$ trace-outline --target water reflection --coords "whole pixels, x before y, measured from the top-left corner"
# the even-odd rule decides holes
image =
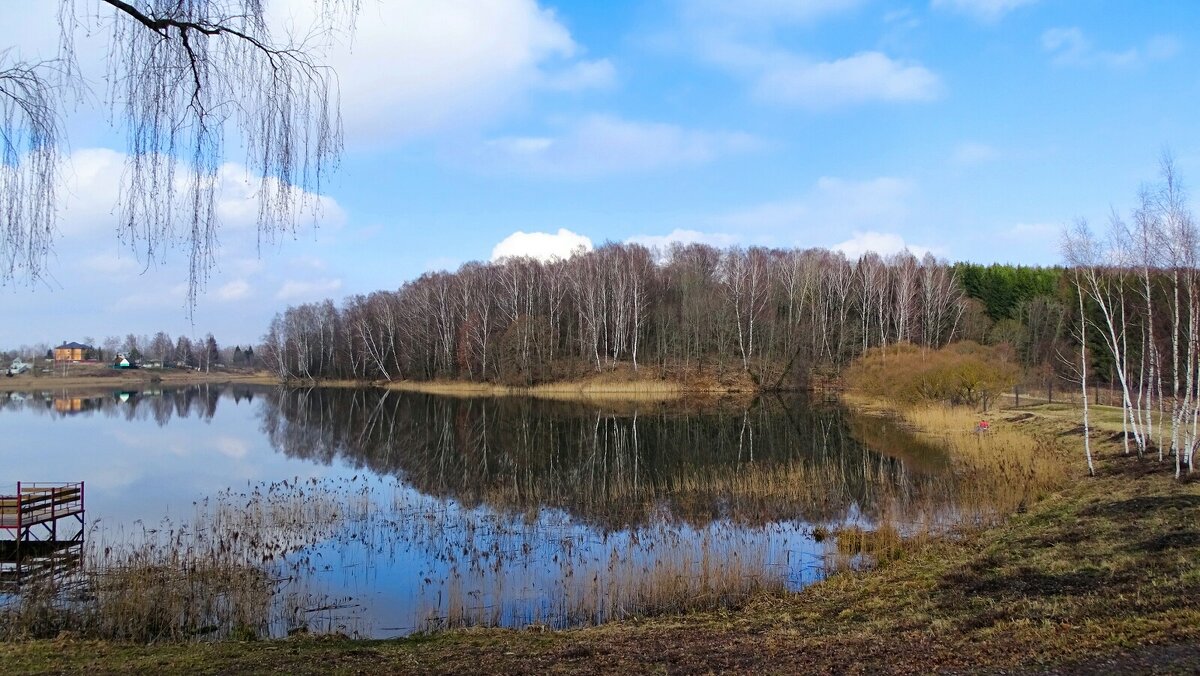
[[[954,498],[945,452],[920,441],[883,419],[854,419],[839,407],[798,399],[763,399],[749,406],[682,409],[663,404],[594,405],[522,398],[455,398],[380,390],[311,389],[272,391],[265,396],[262,412],[263,428],[273,447],[288,455],[325,463],[338,459],[378,474],[395,475],[425,494],[449,498],[467,506],[485,505],[518,511],[550,507],[565,510],[577,518],[612,529],[639,525],[664,512],[676,519],[700,525],[720,519],[759,524],[783,519],[814,523],[843,521],[855,514],[872,520],[886,513],[910,517]],[[873,452],[860,440],[866,436],[888,444],[892,454]]]
[[[85,570],[114,565],[165,565],[195,556],[235,571],[251,564],[282,585],[255,617],[261,633],[278,635],[304,626],[382,636],[448,625],[594,622],[630,613],[730,604],[759,588],[797,588],[823,576],[832,550],[812,537],[812,527],[889,522],[906,529],[931,526],[963,516],[946,454],[885,421],[855,417],[834,405],[799,399],[760,399],[747,404],[595,404],[515,398],[454,398],[371,389],[298,389],[210,385],[184,388],[98,391],[93,394],[0,394],[0,417],[41,417],[41,424],[18,423],[14,437],[42,454],[0,452],[6,477],[33,479],[42,471],[87,480],[98,524]],[[240,619],[202,621],[227,633]],[[259,598],[257,585],[248,585],[247,598]]]
[[[236,404],[244,400],[250,402],[264,391],[262,387],[213,384],[205,384],[187,387],[132,389],[97,388],[93,389],[58,391],[51,389],[29,392],[0,392],[0,410],[38,414],[54,417],[84,417],[99,416],[136,421],[152,419],[160,426],[164,426],[174,417],[184,418],[191,417],[207,420],[216,415],[218,404],[222,398],[228,397]]]

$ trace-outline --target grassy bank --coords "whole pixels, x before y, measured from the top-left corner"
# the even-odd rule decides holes
[[[781,673],[803,672],[922,673],[938,670],[1127,672],[1168,671],[1191,673],[1200,661],[1200,482],[1175,483],[1170,463],[1121,455],[1120,441],[1105,433],[1099,441],[1100,476],[1084,479],[1076,420],[1060,407],[1037,407],[1000,413],[986,438],[971,434],[975,414],[934,409],[908,411],[905,420],[951,445],[962,471],[1032,473],[1010,516],[987,528],[970,529],[902,548],[889,563],[872,571],[840,573],[795,595],[777,592],[757,594],[738,609],[629,620],[580,630],[469,630],[391,641],[354,641],[338,638],[297,638],[281,641],[146,645],[75,640],[67,634],[54,640],[0,644],[0,658],[9,672],[77,672],[158,671],[334,673],[379,672],[466,673],[706,673],[714,671]]]
[[[117,389],[176,387],[189,385],[238,383],[245,384],[278,384],[278,378],[264,371],[238,370],[216,370],[208,372],[183,369],[154,369],[114,370],[103,364],[79,364],[53,373],[29,372],[13,377],[0,377],[0,392],[39,392],[46,391],[79,393],[91,391],[109,391]]]
[[[756,392],[759,388],[745,373],[735,370],[692,372],[668,377],[651,368],[634,369],[629,365],[622,364],[615,369],[557,381],[526,386],[460,381],[402,381],[388,383],[384,386],[392,389],[448,395],[477,396],[481,395],[504,396],[530,396],[545,398],[570,400],[585,399],[607,399],[657,401],[699,396],[716,396]]]

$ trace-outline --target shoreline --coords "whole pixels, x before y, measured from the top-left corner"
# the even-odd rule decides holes
[[[1168,464],[1124,455],[1111,434],[1120,430],[1120,419],[1098,422],[1093,432],[1100,471],[1095,479],[1085,477],[1074,407],[1040,405],[992,411],[994,442],[1005,447],[989,463],[965,423],[977,413],[936,407],[903,411],[879,402],[849,397],[842,400],[869,415],[894,415],[924,434],[947,440],[957,460],[983,471],[1005,470],[1008,434],[1038,443],[1035,459],[1063,466],[1063,476],[1028,493],[994,524],[963,528],[948,537],[934,537],[904,549],[899,557],[871,570],[838,572],[796,593],[765,593],[736,608],[624,620],[578,629],[460,629],[393,640],[358,640],[343,636],[149,645],[61,638],[0,644],[0,659],[23,671],[104,672],[150,669],[178,671],[285,671],[295,673],[328,673],[331,663],[341,670],[419,671],[425,673],[640,672],[705,673],[712,671],[925,672],[951,670],[1186,671],[1200,664],[1200,609],[1194,601],[1200,569],[1200,510],[1181,509],[1184,504],[1200,508],[1200,481],[1174,482]],[[1171,547],[1153,544],[1175,532]]]
[[[564,400],[633,401],[665,402],[687,400],[738,399],[760,395],[769,391],[759,388],[745,373],[726,373],[719,376],[698,375],[682,379],[667,379],[621,370],[588,375],[584,377],[524,386],[459,380],[403,381],[317,380],[282,380],[269,371],[213,371],[209,373],[170,369],[117,371],[93,365],[81,365],[77,372],[64,376],[56,374],[24,374],[12,377],[0,377],[0,392],[52,391],[65,393],[129,387],[174,387],[208,384],[233,384],[272,385],[293,388],[319,387],[338,388],[371,388],[459,397],[529,397]]]
[[[0,392],[57,392],[70,393],[129,387],[149,388],[211,384],[228,384],[237,383],[267,385],[280,384],[277,378],[264,372],[240,372],[218,371],[203,373],[183,371],[139,370],[130,371],[86,372],[77,375],[27,374],[11,377],[0,376]]]

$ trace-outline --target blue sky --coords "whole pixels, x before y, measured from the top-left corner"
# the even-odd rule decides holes
[[[536,2],[532,0],[365,0],[352,49],[335,45],[326,57],[340,72],[347,144],[341,169],[324,193],[323,221],[258,249],[246,203],[252,188],[237,180],[238,148],[232,143],[218,265],[189,323],[184,299],[185,261],[179,253],[152,267],[115,239],[113,216],[124,146],[95,100],[70,113],[71,152],[58,242],[45,280],[0,288],[0,347],[166,330],[173,335],[214,332],[222,343],[255,342],[277,310],[291,304],[397,287],[422,273],[504,253],[544,254],[582,242],[699,240],[718,244],[839,247],[853,257],[865,249],[930,251],[949,260],[1055,264],[1060,228],[1079,216],[1103,224],[1112,208],[1127,213],[1142,182],[1154,180],[1161,151],[1170,148],[1186,181],[1200,173],[1200,133],[1194,119],[1200,95],[1200,4],[1045,0],[711,0],[640,2]],[[58,41],[54,4],[1,0],[0,42],[27,56],[47,53]],[[303,25],[307,0],[275,1],[274,18]],[[80,41],[85,62],[103,63],[102,35]]]

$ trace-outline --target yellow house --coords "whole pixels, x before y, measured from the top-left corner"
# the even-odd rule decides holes
[[[75,342],[71,342],[60,345],[54,348],[54,360],[57,362],[61,361],[66,362],[83,361],[87,356],[93,350],[92,346],[82,344]]]

